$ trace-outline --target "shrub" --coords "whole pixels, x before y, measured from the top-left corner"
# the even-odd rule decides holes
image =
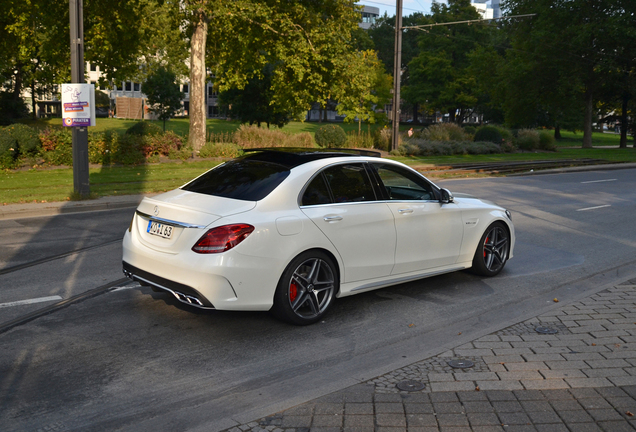
[[[470,135],[474,135],[476,132],[476,127],[471,125],[465,125],[467,126],[463,126],[464,133]]]
[[[539,131],[539,148],[542,150],[553,151],[557,150],[554,136],[552,132],[545,130]]]
[[[316,142],[320,147],[327,148],[339,148],[344,147],[347,141],[347,137],[345,131],[338,125],[331,124],[320,127],[315,133],[315,138]]]
[[[426,128],[421,135],[422,138],[429,141],[466,141],[467,137],[463,129],[458,125],[454,123],[437,123]]]
[[[206,143],[199,151],[199,156],[203,158],[221,157],[230,158],[237,157],[242,154],[242,150],[236,144],[230,143]]]
[[[540,148],[539,147],[540,141],[539,133],[533,129],[522,129],[518,131],[517,136],[515,143],[520,149],[528,151]]]
[[[347,140],[346,147],[351,148],[372,148],[374,145],[374,140],[372,135],[368,133],[364,133],[359,134],[355,131],[348,131],[347,134]]]
[[[12,168],[16,165],[19,152],[18,151],[18,147],[16,139],[12,135],[11,133],[4,128],[0,128],[0,167],[8,169]]]
[[[465,141],[461,142],[447,141],[430,141],[419,139],[413,139],[399,145],[398,151],[392,151],[391,154],[398,156],[441,156],[461,154],[491,154],[501,152],[500,146],[496,144],[488,142],[475,142]]]
[[[17,142],[17,149],[20,155],[36,155],[41,150],[41,144],[37,130],[24,124],[17,123],[9,126],[5,130],[9,132]]]
[[[141,121],[136,123],[127,130],[126,134],[130,135],[143,136],[161,134],[163,131],[161,127],[154,123],[147,121]]]
[[[280,147],[314,147],[314,141],[309,133],[293,134],[289,134],[279,130],[272,130],[261,128],[255,125],[247,125],[243,124],[234,134],[234,143],[243,148],[257,148]]]
[[[234,133],[230,132],[222,132],[218,133],[210,132],[207,138],[207,142],[214,143],[235,143],[235,140]]]
[[[110,143],[111,149],[111,157],[110,162],[125,165],[135,165],[145,163],[145,158],[141,149],[143,141],[141,137],[139,136],[127,134],[121,135],[114,133],[110,135],[111,139]]]
[[[54,129],[48,128],[41,132],[40,133],[40,140],[42,145],[43,157],[46,162],[51,165],[67,165],[72,166],[73,159],[72,146],[72,132],[70,128]]]
[[[474,141],[490,142],[494,143],[499,144],[501,143],[503,139],[499,128],[490,125],[486,125],[481,127],[475,132]]]
[[[388,151],[390,150],[392,133],[391,129],[385,127],[381,129],[376,129],[373,134],[374,148],[381,150]]]
[[[145,157],[148,157],[154,155],[161,155],[168,156],[170,152],[180,151],[183,146],[183,138],[171,131],[159,134],[143,136],[142,139],[141,150]]]

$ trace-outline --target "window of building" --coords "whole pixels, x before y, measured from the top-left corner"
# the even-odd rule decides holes
[[[125,91],[132,91],[132,83],[130,81],[126,81],[124,84],[124,87]]]
[[[90,71],[97,71],[97,65],[93,63],[90,63]]]
[[[140,83],[135,83],[137,82],[133,83],[134,87],[134,91],[138,92],[139,90],[140,92]]]
[[[184,93],[188,93],[189,91],[189,86],[186,82],[186,84],[183,84],[182,89],[182,90]]]

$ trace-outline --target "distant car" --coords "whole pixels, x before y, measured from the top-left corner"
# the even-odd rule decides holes
[[[213,168],[180,188],[142,201],[137,209],[123,240],[123,270],[127,276],[145,285],[171,293],[181,302],[203,309],[271,311],[279,318],[298,325],[312,324],[324,317],[334,299],[426,277],[469,268],[484,276],[498,275],[513,254],[515,236],[510,212],[489,202],[466,196],[454,198],[448,190],[440,188],[407,165],[373,156],[368,152],[304,149],[257,150]]]

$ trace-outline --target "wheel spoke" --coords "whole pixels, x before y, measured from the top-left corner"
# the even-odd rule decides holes
[[[495,271],[502,267],[506,260],[508,245],[508,238],[504,230],[499,227],[494,227],[487,235],[484,245],[484,263],[487,269],[491,271]]]
[[[296,284],[297,294],[295,299],[289,298],[291,308],[296,315],[303,318],[313,318],[323,313],[328,306],[336,289],[334,275],[331,266],[321,259],[317,258],[311,258],[301,263],[292,274],[290,284]]]

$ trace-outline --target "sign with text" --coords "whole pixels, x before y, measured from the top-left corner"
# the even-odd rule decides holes
[[[62,109],[63,125],[69,127],[74,127],[95,126],[95,90],[93,84],[62,84]]]

